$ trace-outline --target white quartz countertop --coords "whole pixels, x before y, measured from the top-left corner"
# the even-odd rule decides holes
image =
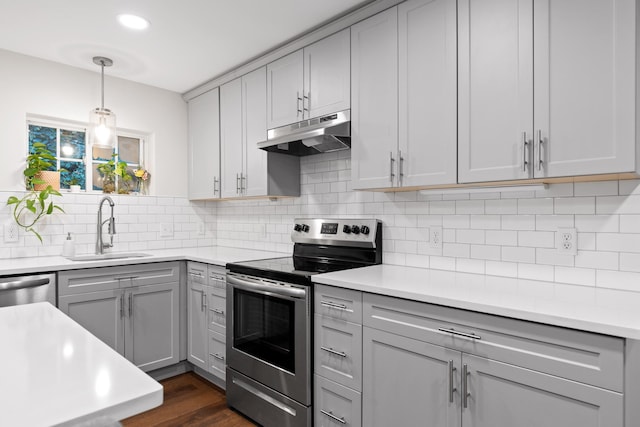
[[[387,264],[322,274],[313,276],[313,281],[317,283],[463,309],[599,333],[633,339],[640,339],[640,294],[631,292],[591,287],[473,274],[388,265]]]
[[[2,342],[0,353],[0,423],[4,426],[30,426],[73,425],[102,416],[118,420],[140,413],[160,405],[163,401],[163,390],[161,385],[49,303],[30,304],[0,308],[0,335]]]
[[[139,251],[151,256],[131,258],[109,259],[90,261],[72,261],[61,256],[16,258],[10,259],[0,259],[0,275],[29,274],[35,273],[100,267],[139,264],[157,262],[183,260],[194,261],[224,266],[226,263],[287,256],[292,254],[235,248],[213,246],[211,247],[189,248],[158,250],[149,250]]]

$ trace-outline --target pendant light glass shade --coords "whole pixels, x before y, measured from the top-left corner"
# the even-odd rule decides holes
[[[93,62],[97,65],[101,65],[101,106],[90,111],[89,124],[89,135],[93,147],[111,149],[115,147],[117,141],[116,128],[116,118],[114,113],[108,109],[104,108],[104,66],[110,66],[114,63],[111,59],[103,57],[94,57]]]

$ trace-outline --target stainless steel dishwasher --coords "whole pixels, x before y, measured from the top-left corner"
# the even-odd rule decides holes
[[[43,274],[16,276],[8,276],[0,277],[0,307],[2,307],[40,302],[50,302],[52,305],[57,306],[56,297],[57,299],[57,290],[56,277],[54,273]]]

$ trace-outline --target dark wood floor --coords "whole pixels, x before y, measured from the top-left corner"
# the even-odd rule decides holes
[[[248,427],[256,425],[226,406],[226,399],[223,391],[195,374],[190,372],[160,382],[164,388],[164,404],[157,408],[127,419],[122,422],[125,427],[176,426],[195,426]]]

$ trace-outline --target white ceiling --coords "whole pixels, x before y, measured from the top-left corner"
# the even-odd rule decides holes
[[[98,72],[100,68],[91,62],[93,56],[105,56],[114,60],[114,66],[106,69],[105,74],[183,93],[248,61],[320,24],[368,2],[367,0],[113,0],[0,0],[0,48]],[[122,13],[132,13],[142,16],[152,23],[148,30],[138,32],[121,27],[115,16]]]

